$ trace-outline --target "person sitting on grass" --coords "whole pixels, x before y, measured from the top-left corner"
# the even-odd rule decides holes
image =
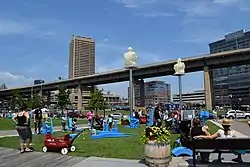
[[[220,129],[215,133],[211,135],[206,136],[204,135],[196,136],[195,138],[211,139],[222,138],[229,138],[236,137],[235,133],[234,131],[230,129],[231,123],[230,125],[230,120],[225,118],[224,118],[222,122],[223,129],[224,130]],[[241,155],[242,154],[246,153],[245,152],[244,150],[233,150],[232,152],[237,155],[237,158],[231,160],[233,161],[241,163],[243,162]],[[218,156],[218,160],[220,161],[222,160],[221,156],[221,152]]]
[[[110,115],[108,115],[108,120],[107,120],[109,131],[113,130],[112,129],[113,123],[113,117]]]

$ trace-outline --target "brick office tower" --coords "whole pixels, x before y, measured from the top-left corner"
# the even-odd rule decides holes
[[[73,35],[73,36],[70,43],[69,56],[69,69],[68,73],[69,75],[69,79],[72,78],[84,76],[91,75],[95,73],[95,42],[92,38],[76,36]],[[88,104],[88,100],[90,95],[90,91],[86,90],[87,91],[82,91],[82,107],[84,107]],[[73,89],[70,98],[72,103],[76,106],[77,106],[78,98],[77,89]],[[78,108],[79,110],[82,108]]]

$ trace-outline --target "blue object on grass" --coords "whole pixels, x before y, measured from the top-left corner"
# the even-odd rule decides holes
[[[78,134],[69,134],[69,136],[71,139],[75,138]]]
[[[114,138],[125,137],[129,137],[130,135],[129,134],[119,133],[102,133],[95,135],[91,135],[91,139],[95,139],[110,138]]]
[[[53,134],[54,132],[53,125],[53,121],[51,117],[50,118],[50,124],[49,126],[47,121],[44,122],[41,128],[41,134]]]
[[[181,155],[185,155],[192,156],[193,154],[192,150],[188,149],[190,148],[184,147],[180,146],[182,147],[177,147],[172,150],[172,154],[176,157],[177,157]]]
[[[139,128],[139,119],[134,118],[130,118],[129,123],[130,124],[125,127],[129,128]]]

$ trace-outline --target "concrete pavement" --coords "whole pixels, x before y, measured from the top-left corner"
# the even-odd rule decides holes
[[[232,129],[233,129],[245,135],[250,136],[250,128],[247,123],[243,122],[240,122],[233,120],[231,124]]]
[[[0,131],[0,138],[7,137],[18,136],[17,131],[15,130],[2,130],[4,131]],[[60,126],[54,126],[54,131],[61,131],[62,127]],[[84,124],[80,125],[78,125],[78,128],[88,128],[88,125]],[[32,132],[34,132],[34,128],[32,128]]]

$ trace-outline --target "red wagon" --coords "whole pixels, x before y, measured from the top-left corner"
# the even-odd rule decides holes
[[[70,133],[62,137],[54,137],[50,134],[46,134],[45,136],[44,143],[44,147],[42,148],[43,152],[52,151],[60,151],[62,155],[64,155],[68,154],[69,151],[73,152],[77,149],[76,148],[73,144],[73,143],[78,136],[83,132],[81,130],[78,134],[74,134],[72,138]]]

